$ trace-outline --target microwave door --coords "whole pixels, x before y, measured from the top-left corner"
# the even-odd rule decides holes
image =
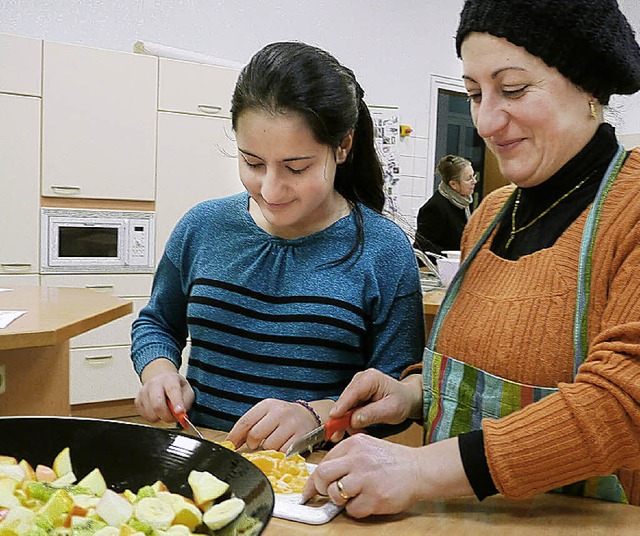
[[[122,265],[124,255],[123,234],[123,225],[113,221],[90,221],[85,219],[78,221],[52,221],[50,232],[53,239],[50,251],[50,266],[95,266]]]

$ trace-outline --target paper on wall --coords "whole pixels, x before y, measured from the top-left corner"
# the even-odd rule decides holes
[[[28,311],[8,311],[0,311],[0,329],[4,329],[15,320],[27,312]]]

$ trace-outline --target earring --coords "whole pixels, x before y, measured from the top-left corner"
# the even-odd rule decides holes
[[[589,101],[590,111],[590,117],[593,119],[597,119],[597,112],[596,107],[594,101]]]

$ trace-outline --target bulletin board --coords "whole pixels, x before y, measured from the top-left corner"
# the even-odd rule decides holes
[[[395,215],[398,211],[396,186],[399,180],[400,171],[399,162],[399,142],[400,124],[398,106],[375,106],[369,106],[373,122],[374,130],[374,142],[382,165],[383,171],[385,198],[385,210]]]

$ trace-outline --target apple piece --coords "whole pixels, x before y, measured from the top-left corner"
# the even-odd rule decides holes
[[[25,473],[24,469],[17,464],[13,465],[6,464],[4,465],[0,465],[0,477],[8,477],[13,479],[18,482],[22,482],[25,478]]]
[[[243,511],[245,507],[245,502],[239,498],[231,498],[214,505],[204,513],[203,520],[206,526],[212,530],[218,530],[226,526],[238,517]]]
[[[92,495],[82,494],[71,494],[71,496],[75,506],[87,510],[87,511],[92,508],[95,508],[99,502],[100,498]],[[87,516],[86,512],[84,515]]]
[[[172,505],[175,513],[173,524],[187,526],[192,533],[203,521],[203,515],[199,508],[194,504],[183,499],[183,500]]]
[[[0,508],[12,508],[20,506],[20,502],[18,498],[14,495],[18,483],[15,479],[7,477],[0,477]]]
[[[36,477],[37,482],[47,482],[51,483],[57,479],[57,475],[53,469],[47,466],[38,464],[35,469]]]
[[[96,512],[108,525],[118,527],[128,521],[132,516],[134,510],[133,506],[128,500],[111,490],[106,490],[96,506]]]
[[[77,478],[73,472],[68,472],[55,480],[51,483],[52,487],[61,488],[72,485],[76,482]]]
[[[136,502],[137,498],[136,494],[134,493],[129,489],[125,489],[122,493],[123,496],[132,504]]]
[[[68,473],[72,472],[72,467],[69,447],[65,447],[55,458],[52,466],[55,473],[58,478],[62,477]]]
[[[25,536],[32,527],[36,516],[34,512],[21,506],[16,507],[11,509],[5,518],[0,523],[0,533],[10,534],[12,533],[18,536]]]
[[[23,470],[25,474],[25,476],[24,480],[31,481],[35,481],[36,479],[36,475],[34,470],[30,463],[25,460],[21,460],[18,464]]]
[[[97,531],[94,536],[119,536],[120,532],[120,529],[118,528],[107,525],[107,526]]]
[[[100,497],[103,495],[107,488],[106,482],[102,474],[98,468],[95,468],[82,479],[78,482],[78,486],[87,488],[88,489],[97,496]]]
[[[192,470],[188,476],[188,482],[193,491],[194,501],[199,507],[203,504],[216,499],[224,494],[228,490],[229,486],[227,483],[219,479],[207,471],[200,471]]]
[[[16,465],[18,462],[16,458],[11,456],[1,455],[0,456],[0,465]]]

